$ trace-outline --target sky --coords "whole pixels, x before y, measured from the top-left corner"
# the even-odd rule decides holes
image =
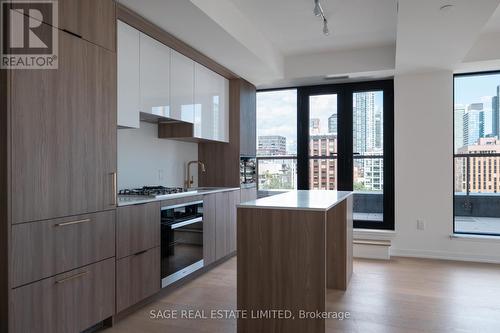
[[[464,105],[479,102],[484,102],[489,101],[489,109],[491,109],[491,97],[496,95],[496,87],[500,85],[500,74],[493,75],[469,76],[460,76],[455,78],[455,104]]]
[[[297,123],[297,93],[294,88],[293,90],[284,90],[261,92],[257,93],[257,140],[259,136],[278,135],[285,136],[287,140],[287,152],[292,153],[296,153],[296,145],[297,137],[296,133]]]
[[[294,88],[289,90],[282,90],[261,92],[257,93],[257,141],[259,136],[276,135],[286,136],[287,141],[287,152],[291,154],[296,154],[297,137],[296,133],[297,123],[297,92]],[[310,114],[311,118],[320,118],[321,133],[328,133],[328,117],[337,112],[337,95],[331,94],[332,95],[311,96],[310,103],[311,103]],[[378,92],[375,96],[375,101],[376,107],[382,107],[383,94]]]
[[[455,102],[455,108],[460,107],[464,107],[468,104],[475,103],[483,103],[483,108],[485,112],[485,134],[491,133],[492,123],[491,125],[492,107],[491,100],[494,95],[496,95],[496,89],[500,84],[500,74],[491,74],[489,75],[465,76],[459,76],[455,78]]]

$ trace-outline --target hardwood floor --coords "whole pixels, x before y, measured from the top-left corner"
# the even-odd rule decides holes
[[[349,311],[352,318],[341,321],[327,319],[326,332],[405,332],[500,332],[500,265],[403,258],[394,258],[390,261],[362,260],[358,259],[354,260],[354,273],[349,288],[346,292],[328,289],[326,311]],[[151,310],[205,310],[207,314],[211,309],[236,309],[236,259],[235,257],[156,302],[148,305],[117,323],[104,333],[160,333],[236,332],[236,320],[184,319],[170,320],[149,318]]]

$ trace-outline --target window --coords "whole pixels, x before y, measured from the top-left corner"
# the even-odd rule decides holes
[[[290,190],[297,189],[297,89],[289,89],[287,90],[261,91],[257,93],[257,152],[258,186],[258,191],[272,190]]]
[[[393,80],[347,84],[312,86],[270,91],[261,91],[257,93],[257,152],[259,193],[263,190],[278,190],[297,189],[354,191],[354,227],[359,228],[394,229],[393,142]]]
[[[500,124],[499,109],[500,87],[500,72],[490,72],[486,73],[464,74],[455,75],[454,82],[454,180],[453,185],[454,197],[454,233],[489,235],[500,235],[500,209],[498,192],[500,184],[498,180],[500,176],[497,172],[497,164],[500,159]]]

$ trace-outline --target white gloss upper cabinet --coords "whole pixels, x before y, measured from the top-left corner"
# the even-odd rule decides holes
[[[216,79],[218,83],[217,85],[219,89],[220,94],[219,109],[219,118],[218,116],[219,123],[218,127],[219,129],[218,134],[214,140],[225,142],[229,142],[229,80],[217,74],[217,78]]]
[[[171,53],[171,49],[158,41],[142,33],[140,35],[140,84],[141,106],[141,112],[147,113],[164,117],[170,117],[170,77],[171,71],[170,67]]]
[[[228,119],[229,114],[228,109],[228,95],[229,83],[227,79],[197,63],[195,65],[195,112],[194,131],[195,137],[205,139],[225,142],[229,142],[228,128],[229,124]]]
[[[194,77],[195,65],[194,61],[172,49],[171,54],[170,92],[171,102],[171,118],[187,122],[194,123]]]
[[[140,108],[140,33],[141,32],[118,20],[117,25],[117,108],[117,123],[119,127],[140,128],[140,116],[139,114]]]

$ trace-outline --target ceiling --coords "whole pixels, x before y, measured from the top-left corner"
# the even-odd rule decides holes
[[[314,0],[117,0],[123,4],[260,88],[282,87],[295,85],[333,83],[335,80],[326,80],[324,76],[340,76],[349,75],[350,80],[365,80],[388,77],[398,74],[435,70],[449,70],[453,71],[500,66],[500,0],[320,0],[328,20],[331,33],[328,37],[322,34],[322,20],[313,15]],[[452,10],[440,11],[441,6],[452,4]]]
[[[394,44],[396,40],[397,16],[397,7],[396,0],[322,0],[321,3],[326,17],[329,22],[330,35],[325,37],[322,33],[322,20],[313,15],[313,0],[231,0],[249,20],[253,22],[258,29],[265,34],[272,44],[276,46],[285,56],[328,51],[365,48],[375,46]]]

